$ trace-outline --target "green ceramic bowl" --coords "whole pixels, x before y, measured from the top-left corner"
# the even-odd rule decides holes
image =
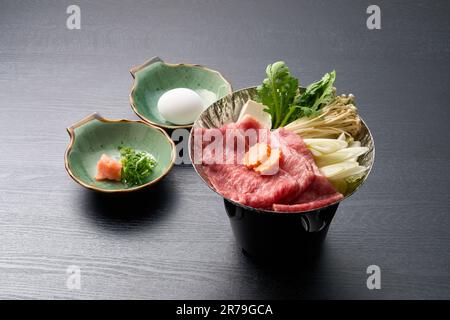
[[[169,90],[176,88],[187,88],[196,91],[200,96],[204,102],[204,109],[223,97],[233,92],[231,86],[219,72],[198,65],[186,64],[171,64],[163,62],[160,58],[156,57],[146,62],[142,65],[132,68],[130,72],[134,79],[133,86],[130,95],[130,104],[136,114],[142,119],[147,122],[160,127],[168,129],[185,128],[189,128],[193,125],[177,125],[167,121],[160,114],[157,107],[157,103],[162,94]]]
[[[65,154],[65,166],[68,173],[76,182],[85,187],[96,191],[112,193],[117,192],[130,192],[154,184],[168,174],[175,161],[175,145],[164,130],[141,121],[121,120],[111,120],[103,118],[99,114],[95,113],[82,120],[67,129],[70,136],[70,142]],[[158,163],[151,174],[142,185],[129,187],[120,182],[112,181],[98,181],[94,178],[97,171],[96,164],[103,153],[116,158],[120,158],[118,146],[129,146],[136,149],[149,152],[157,159]]]

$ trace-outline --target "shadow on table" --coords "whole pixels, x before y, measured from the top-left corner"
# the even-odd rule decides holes
[[[241,265],[249,274],[253,274],[258,280],[257,290],[256,294],[259,299],[310,299],[315,297],[315,284],[320,276],[323,261],[328,251],[325,243],[317,246],[316,251],[303,255],[297,259],[287,258],[279,258],[272,261],[266,259],[262,260],[249,256],[242,251]]]
[[[82,200],[85,206],[86,215],[100,228],[116,232],[136,232],[150,227],[166,218],[172,210],[171,209],[177,198],[172,196],[166,181],[162,180],[157,184],[134,192],[126,193],[113,194],[85,191]]]

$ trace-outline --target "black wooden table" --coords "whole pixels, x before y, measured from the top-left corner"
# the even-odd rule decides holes
[[[81,30],[69,30],[66,26],[68,1],[0,1],[0,7],[0,298],[53,298],[254,299],[341,298],[364,299],[387,298],[450,298],[449,126],[450,76],[450,5],[448,1],[376,1],[381,9],[381,30],[369,30],[366,25],[368,1],[122,1],[75,1],[81,7]],[[262,81],[266,64],[283,59],[305,85],[336,68],[338,92],[355,94],[360,113],[373,131],[377,149],[375,166],[366,184],[353,196],[341,204],[320,255],[306,266],[273,268],[251,262],[236,246],[221,199],[204,185],[190,166],[177,166],[160,184],[142,193],[122,198],[103,196],[84,189],[72,181],[65,172],[63,158],[68,139],[66,127],[96,110],[106,117],[137,119],[127,102],[132,80],[128,69],[156,55],[170,62],[189,62],[202,64],[221,71],[237,89],[258,84]],[[381,290],[368,290],[366,268],[374,264],[381,268]],[[81,269],[81,288],[71,290],[66,286],[67,268],[73,264]]]

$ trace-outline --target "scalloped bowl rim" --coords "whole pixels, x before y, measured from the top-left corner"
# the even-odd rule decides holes
[[[205,110],[215,103],[228,95],[233,93],[232,85],[221,72],[204,66],[199,64],[183,63],[169,63],[164,61],[158,57],[153,57],[142,64],[134,67],[129,70],[133,78],[133,82],[131,90],[129,96],[129,102],[131,107],[136,115],[141,119],[146,122],[150,124],[161,128],[170,129],[187,129],[191,128],[194,124],[182,125],[169,125],[153,121],[149,119],[140,113],[137,108],[136,103],[134,100],[133,95],[135,91],[138,87],[138,80],[136,77],[137,72],[144,70],[149,66],[154,63],[160,62],[166,65],[173,67],[185,66],[194,68],[198,68],[206,71],[212,73],[216,74],[222,79],[224,83],[227,87],[228,94],[218,99],[208,106]]]
[[[175,145],[168,135],[163,129],[141,120],[113,119],[106,118],[97,113],[93,113],[66,129],[70,137],[70,141],[65,152],[64,158],[65,162],[65,168],[70,177],[76,182],[87,189],[105,193],[124,193],[136,191],[152,185],[156,183],[166,176],[170,172],[174,165],[176,156]],[[138,123],[147,127],[161,132],[168,141],[171,147],[171,157],[170,164],[162,174],[156,178],[144,184],[124,189],[106,189],[86,183],[76,176],[71,169],[68,158],[75,141],[75,129],[93,120],[97,120],[106,123]]]

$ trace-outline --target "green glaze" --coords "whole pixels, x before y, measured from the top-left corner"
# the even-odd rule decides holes
[[[170,139],[161,129],[151,126],[140,121],[129,121],[125,120],[115,121],[106,120],[95,114],[86,118],[81,125],[76,125],[68,129],[72,137],[72,142],[67,151],[66,156],[66,168],[70,175],[78,182],[86,187],[100,191],[106,192],[129,191],[138,189],[144,186],[149,185],[157,181],[165,175],[171,168],[173,164],[175,152],[173,143]],[[94,179],[97,171],[96,165],[102,154],[104,153],[118,160],[120,159],[119,146],[128,146],[133,148],[151,153],[157,160],[157,164],[152,173],[141,186],[128,187],[120,182],[110,181],[98,181]]]
[[[143,65],[135,68],[130,71],[135,78],[135,82],[130,97],[131,104],[135,112],[144,120],[158,126],[166,128],[177,128],[190,127],[191,125],[180,126],[167,121],[160,115],[157,106],[158,101],[162,94],[169,90],[176,88],[188,88],[198,93],[203,100],[205,109],[213,103],[232,92],[231,85],[225,80],[221,74],[217,72],[198,65],[178,64],[167,64],[158,58],[154,58]]]

